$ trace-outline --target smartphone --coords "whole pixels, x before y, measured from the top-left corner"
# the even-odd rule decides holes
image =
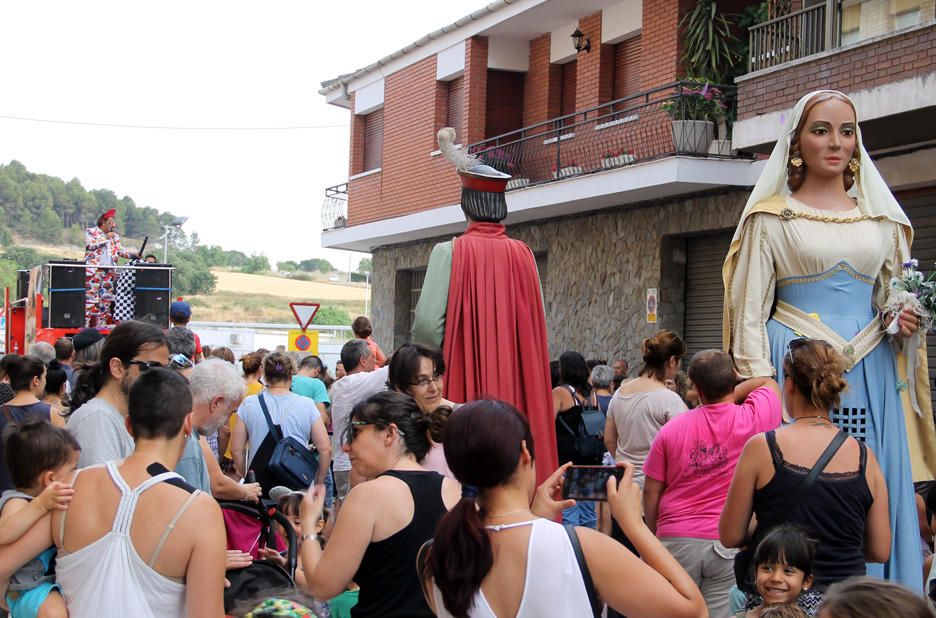
[[[619,483],[623,477],[625,469],[617,466],[570,466],[565,473],[563,489],[563,499],[572,499],[586,501],[607,501],[607,480],[613,474]]]

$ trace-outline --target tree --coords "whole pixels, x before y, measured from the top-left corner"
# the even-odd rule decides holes
[[[252,254],[244,265],[240,267],[241,272],[248,273],[255,273],[269,271],[271,268],[268,258],[262,254]]]
[[[346,310],[333,306],[323,306],[317,311],[312,324],[329,325],[350,325],[352,321],[350,316]]]
[[[371,258],[362,258],[358,266],[357,272],[362,273],[371,272],[372,274],[373,270],[372,262]]]
[[[297,263],[293,261],[281,261],[277,263],[277,271],[282,272],[293,272],[299,269]]]
[[[318,258],[314,258],[300,261],[297,267],[301,270],[308,272],[313,272],[317,271],[322,272],[330,272],[335,270],[331,263],[324,259]]]
[[[42,209],[36,223],[36,235],[41,241],[52,243],[59,243],[62,239],[63,228],[61,220],[57,214],[52,209],[50,205]]]

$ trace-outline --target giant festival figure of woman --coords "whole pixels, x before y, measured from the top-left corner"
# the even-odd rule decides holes
[[[919,327],[919,317],[907,310],[893,316],[881,311],[888,297],[891,278],[900,275],[903,262],[909,261],[913,228],[863,146],[854,103],[841,92],[826,90],[807,94],[796,105],[742,213],[724,265],[725,300],[724,341],[742,377],[774,375],[783,384],[783,360],[791,340],[801,336],[828,341],[845,357],[848,386],[838,409],[831,410],[832,420],[843,430],[868,444],[880,462],[888,486],[892,538],[889,562],[868,565],[869,574],[899,581],[921,591],[922,565],[913,482],[932,479],[936,466],[936,447],[927,372],[925,337],[911,337]]]

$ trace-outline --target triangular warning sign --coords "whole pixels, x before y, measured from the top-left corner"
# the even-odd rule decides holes
[[[311,323],[320,307],[320,303],[300,302],[290,302],[289,305],[302,331],[306,330]]]

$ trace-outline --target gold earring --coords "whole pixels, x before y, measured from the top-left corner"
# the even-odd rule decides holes
[[[798,152],[794,152],[790,159],[790,164],[794,167],[798,168],[803,165],[803,161]]]
[[[849,161],[848,166],[849,170],[854,174],[857,174],[860,168],[860,163],[857,158],[853,158]]]

